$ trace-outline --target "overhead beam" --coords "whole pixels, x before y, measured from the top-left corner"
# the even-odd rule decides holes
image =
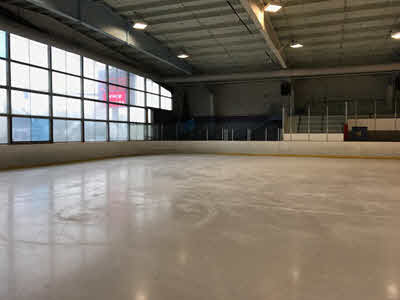
[[[388,19],[397,17],[399,15],[396,13],[389,13],[385,14],[382,14],[374,16],[353,17],[345,18],[346,19],[341,18],[337,20],[318,22],[311,22],[294,25],[286,26],[276,26],[276,31],[281,32],[296,30],[302,30],[319,28],[323,28],[327,26],[340,26],[344,24],[348,24],[363,23],[367,22],[383,20],[383,19],[388,18]],[[394,20],[389,20],[392,22]]]
[[[169,16],[174,14],[191,13],[195,11],[197,12],[204,11],[209,11],[226,8],[228,4],[224,1],[220,2],[197,5],[183,6],[179,7],[169,8],[168,7],[161,10],[157,10],[157,6],[153,6],[153,9],[146,11],[140,12],[139,15],[144,18],[155,16],[160,17],[165,16]],[[176,1],[175,5],[179,3],[177,2]],[[134,15],[130,15],[133,17],[134,19]]]
[[[368,32],[384,31],[387,30],[388,32],[392,29],[392,25],[383,25],[381,26],[369,26],[360,28],[348,29],[347,29],[343,31],[342,29],[338,30],[326,30],[326,28],[321,28],[321,32],[301,33],[296,34],[296,38],[299,39],[303,40],[316,38],[320,38],[321,36],[325,36],[330,37],[328,36],[343,35],[358,34]],[[286,33],[288,34],[284,34],[280,35],[280,37],[281,41],[286,40],[286,41],[290,41],[291,40],[293,36],[291,33]]]
[[[257,0],[240,0],[242,5],[259,31],[265,39],[267,45],[266,50],[272,59],[277,63],[283,68],[287,68],[286,60],[278,37],[273,27],[270,19],[268,14],[264,14],[264,8],[262,3]]]
[[[200,13],[196,12],[193,12],[193,14],[182,16],[176,16],[170,17],[172,16],[161,18],[146,18],[146,21],[151,25],[162,25],[166,24],[182,22],[187,21],[191,21],[194,19],[198,20],[202,20],[219,17],[224,17],[228,16],[233,15],[232,9],[228,7],[227,9],[223,9],[219,10]],[[244,9],[240,8],[236,10],[239,13],[246,13]]]
[[[64,19],[81,27],[85,27],[98,33],[109,39],[123,43],[144,54],[155,59],[160,62],[165,64],[188,75],[192,75],[192,67],[184,61],[177,58],[175,54],[157,40],[144,32],[133,30],[130,23],[122,17],[117,14],[103,3],[90,0],[71,0],[67,1],[61,0],[21,0],[18,5],[24,5],[27,10],[31,6],[36,9],[40,9],[42,12],[55,17]]]
[[[236,32],[223,33],[219,34],[214,34],[210,35],[209,32],[207,35],[193,36],[183,37],[168,39],[168,44],[178,44],[183,42],[184,43],[208,41],[212,40],[215,44],[215,39],[222,40],[220,39],[237,38],[244,38],[243,32],[247,29],[241,27],[241,30]],[[261,37],[258,35],[245,35],[246,38],[253,39],[258,39]]]
[[[229,81],[254,80],[261,79],[297,78],[327,76],[364,74],[373,73],[388,73],[396,71],[400,71],[400,63],[393,63],[391,64],[355,66],[350,66],[330,68],[308,69],[290,69],[265,72],[244,73],[217,75],[206,75],[186,77],[175,77],[165,78],[160,81],[167,83],[183,84],[184,83],[205,83]]]
[[[299,19],[304,20],[304,18],[320,17],[329,15],[338,14],[360,12],[370,10],[384,9],[389,7],[392,8],[400,8],[400,2],[396,2],[390,1],[388,4],[380,2],[381,3],[364,4],[345,7],[331,8],[328,9],[314,10],[310,12],[302,13],[303,12],[297,13],[286,13],[284,16],[282,13],[278,15],[272,16],[272,21],[282,21],[288,18],[292,21]],[[291,2],[289,0],[288,4]]]
[[[116,8],[116,11],[122,13],[124,12],[137,11],[149,9],[154,9],[155,7],[160,8],[167,6],[177,5],[175,4],[179,3],[175,0],[161,0],[159,1],[152,1],[144,3],[139,4],[127,5]],[[185,0],[185,3],[195,3],[201,1],[199,0]]]
[[[169,29],[151,31],[151,33],[155,35],[174,34],[190,33],[202,31],[221,29],[232,28],[237,27],[241,27],[244,25],[239,22],[222,22],[224,23],[220,23],[209,25],[192,26],[188,27]],[[248,22],[247,25],[251,25],[251,22]]]

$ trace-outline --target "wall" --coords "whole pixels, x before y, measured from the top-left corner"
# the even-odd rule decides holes
[[[360,112],[369,113],[371,108],[372,100],[379,99],[378,106],[381,114],[392,110],[393,91],[391,86],[392,78],[392,74],[380,74],[378,75],[365,75],[300,79],[296,79],[292,81],[294,99],[294,103],[298,111],[304,108],[306,104],[313,100],[316,102],[322,102],[326,99],[330,100],[332,103],[336,101],[343,102],[346,100],[359,100]],[[209,89],[213,92],[215,104],[215,116],[220,117],[245,116],[277,116],[281,114],[282,104],[289,104],[289,97],[280,95],[281,91],[280,86],[283,80],[263,80],[261,81],[213,84],[208,85]],[[193,115],[204,115],[204,108],[200,107],[202,101],[206,101],[199,92],[195,101],[197,106],[193,106]],[[330,110],[332,113],[336,111],[344,113],[344,104],[342,103],[338,109],[331,105]],[[194,86],[187,89],[196,94],[199,90]],[[350,114],[352,111],[352,107],[348,106]],[[323,108],[319,104],[318,109]],[[363,104],[363,100],[367,102]]]
[[[193,85],[195,86],[186,87],[182,89],[183,97],[183,101],[187,101],[186,105],[188,105],[189,113],[191,117],[211,117],[215,115],[215,110],[214,95],[210,89],[202,85]]]
[[[369,113],[371,109],[373,100],[381,100],[378,107],[382,113],[392,108],[392,103],[391,84],[392,80],[390,74],[382,74],[378,75],[372,75],[335,77],[323,78],[295,79],[295,103],[297,111],[302,109],[309,103],[314,103],[323,101],[336,102],[343,102],[337,105],[341,107],[336,108],[331,103],[330,111],[344,113],[344,101],[355,100],[359,101],[359,111],[363,113]],[[315,105],[314,111],[319,108]],[[353,108],[349,106],[349,111]]]
[[[400,159],[400,143],[342,142],[256,142],[210,141],[206,142],[160,141],[158,142],[82,143],[58,144],[19,145],[7,146],[0,146],[0,169],[17,168],[39,166],[97,159],[137,155],[170,154],[182,153],[207,154],[235,154],[258,155],[290,155],[323,156],[366,157],[372,158],[381,157],[391,158],[395,157]]]
[[[246,116],[269,115],[280,115],[282,104],[290,102],[288,96],[281,96],[281,91],[280,86],[282,82],[281,80],[263,80],[265,81],[240,83],[231,83],[214,85],[210,85],[210,89],[214,92],[215,96],[216,116],[220,117],[235,116]]]

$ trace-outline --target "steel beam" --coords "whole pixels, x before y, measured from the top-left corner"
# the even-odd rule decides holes
[[[111,40],[115,40],[125,44],[144,54],[172,67],[188,75],[192,75],[192,67],[184,61],[177,58],[175,54],[157,40],[144,32],[133,30],[130,23],[107,6],[100,2],[95,2],[92,0],[71,0],[67,1],[61,0],[23,0],[17,5],[24,6],[27,10],[31,6],[33,8],[43,10],[43,13],[70,21],[70,22],[97,32]]]
[[[165,83],[198,83],[231,81],[252,80],[269,79],[292,78],[318,77],[325,76],[349,75],[383,73],[389,73],[397,71],[400,71],[400,63],[393,63],[391,64],[357,66],[351,66],[330,68],[310,69],[290,69],[266,72],[245,73],[222,75],[207,75],[184,77],[171,77],[160,80]]]
[[[255,25],[264,38],[267,46],[266,49],[271,58],[283,68],[287,68],[286,60],[278,37],[275,31],[268,14],[264,13],[264,8],[261,2],[254,0],[240,0],[242,5],[249,15]]]

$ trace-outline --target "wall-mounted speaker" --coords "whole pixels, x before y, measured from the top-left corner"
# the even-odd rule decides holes
[[[287,96],[291,95],[291,84],[288,82],[282,82],[281,85],[281,96]]]

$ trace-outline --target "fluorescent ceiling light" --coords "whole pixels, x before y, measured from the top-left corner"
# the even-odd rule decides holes
[[[275,1],[269,1],[265,7],[264,10],[267,12],[275,13],[279,11],[282,7],[283,6],[279,3],[281,2]]]
[[[298,42],[294,41],[290,44],[290,47],[295,49],[300,48],[301,48],[304,46]]]
[[[400,39],[400,32],[393,32],[391,35],[392,38],[395,39]]]
[[[134,29],[143,30],[147,28],[148,24],[147,24],[143,22],[136,22],[133,26]]]
[[[184,53],[180,54],[177,56],[177,57],[181,59],[184,59],[189,58],[189,55]]]

